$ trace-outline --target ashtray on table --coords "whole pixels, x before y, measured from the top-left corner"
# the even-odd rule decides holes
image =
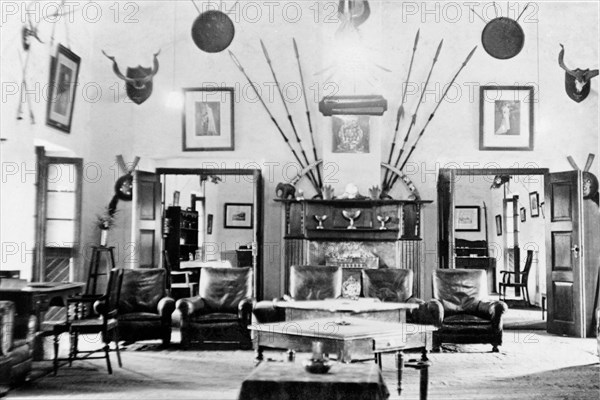
[[[331,361],[327,359],[318,359],[310,358],[312,359],[304,360],[303,364],[307,372],[317,374],[323,374],[327,373],[330,369],[332,365]]]

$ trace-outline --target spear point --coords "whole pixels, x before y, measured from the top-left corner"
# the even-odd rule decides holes
[[[230,56],[237,67],[243,72],[243,69],[237,58],[231,50],[228,50]]]
[[[268,63],[270,64],[271,62],[268,52],[261,38],[260,41],[260,42],[263,52]]]
[[[439,44],[434,58],[434,62],[436,62],[441,51],[441,50],[443,43],[444,40],[442,39]]]
[[[293,40],[293,45],[296,57],[297,58],[299,58],[299,54],[297,46],[295,39],[294,37]]]
[[[413,48],[413,51],[416,50],[416,49],[419,39],[420,32],[420,28],[419,28],[416,34]]]
[[[475,46],[469,54],[466,59],[464,63],[462,64],[465,65],[469,62],[471,58],[478,46]]]

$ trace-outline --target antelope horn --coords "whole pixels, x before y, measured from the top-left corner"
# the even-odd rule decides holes
[[[561,49],[558,59],[559,66],[563,69],[570,75],[575,77],[575,75],[572,70],[568,69],[564,63],[564,56],[565,50],[563,45],[561,44],[560,43]]]
[[[587,82],[593,78],[599,75],[600,72],[597,68],[596,70],[592,70],[588,72],[585,73],[584,76],[585,81]]]
[[[160,53],[160,49],[158,52],[154,54],[153,67],[151,71],[146,77],[133,80],[135,81],[134,86],[139,89],[140,89],[144,87],[146,83],[150,82],[159,70],[159,65],[157,57]]]
[[[111,56],[110,56],[103,51],[105,50],[101,50],[103,54],[113,62],[113,71],[117,76],[119,78],[125,81],[130,84],[134,85],[136,84],[136,80],[127,77],[120,72],[118,65],[115,59],[115,57]]]

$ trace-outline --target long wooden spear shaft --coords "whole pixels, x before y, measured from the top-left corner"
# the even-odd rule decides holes
[[[305,85],[303,77],[303,73],[301,65],[299,53],[295,39],[293,37],[293,45],[297,61],[299,72],[302,90],[306,112],[307,119],[310,135],[313,153],[315,161],[319,160],[318,159],[317,153],[315,145],[314,136],[311,120],[310,112],[307,99]],[[316,169],[319,186],[323,188],[323,184],[320,170],[318,164]]]
[[[401,158],[413,127],[415,126],[416,122],[416,117],[421,104],[425,94],[433,71],[438,59],[443,43],[443,38],[439,44],[437,49],[430,69],[418,103],[414,112],[412,116],[411,121],[404,139],[402,146],[394,164],[397,168]],[[384,190],[389,190],[394,184],[397,181],[398,177],[397,175],[392,175],[385,186]]]
[[[247,74],[239,61],[235,55],[229,49],[228,51],[230,56],[235,64],[245,77],[250,85],[253,89],[262,105],[266,111],[292,153],[301,167],[304,168],[303,164],[296,152],[289,142],[289,140],[285,134],[267,106],[259,92],[250,78]],[[311,185],[312,183],[315,189],[319,194],[321,192],[320,188],[311,180]]]
[[[407,86],[410,80],[411,72],[419,38],[420,28],[416,34],[411,58],[405,84],[402,89],[402,95],[401,104],[397,111],[396,122],[392,143],[387,163],[391,165],[392,160],[397,140],[397,136],[399,128],[400,121],[404,116],[404,106],[407,90]],[[389,169],[386,169],[383,181],[384,184],[388,179]]]
[[[435,115],[436,111],[444,100],[450,88],[453,84],[460,73],[467,64],[471,58],[478,46],[475,46],[468,55],[463,63],[446,88],[440,100],[437,104],[421,131],[403,163],[400,170],[402,170],[410,158],[416,147],[420,139],[423,135],[428,125]]]
[[[273,68],[272,63],[267,50],[262,40],[260,42],[262,49],[275,83],[281,99],[285,108],[289,122],[295,135],[296,140],[303,156],[304,160],[307,165],[311,165],[309,161],[294,123],[281,89],[280,85]],[[308,175],[315,185],[319,186],[317,181],[312,171],[309,171]],[[321,193],[320,188],[316,192]]]

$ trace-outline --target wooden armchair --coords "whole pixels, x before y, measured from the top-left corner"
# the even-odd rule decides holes
[[[509,271],[503,270],[499,271],[502,275],[502,282],[499,283],[500,293],[501,299],[506,300],[506,287],[520,288],[523,290],[524,298],[529,306],[531,304],[527,284],[530,271],[533,259],[533,250],[528,250],[525,264],[522,271]],[[513,275],[515,277],[514,282],[512,279]]]

